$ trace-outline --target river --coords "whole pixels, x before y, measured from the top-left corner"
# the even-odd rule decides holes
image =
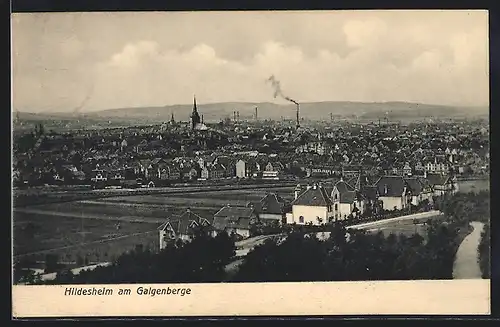
[[[481,234],[485,225],[480,222],[471,222],[471,224],[474,229],[469,235],[467,235],[460,245],[456,254],[453,270],[453,279],[481,279],[481,272],[478,260],[478,247],[481,240]]]

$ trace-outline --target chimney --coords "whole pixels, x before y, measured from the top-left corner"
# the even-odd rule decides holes
[[[203,125],[204,121],[204,116],[202,113],[201,118],[201,122]]]
[[[299,111],[300,108],[299,103],[296,103],[296,128],[298,129],[300,126]]]
[[[236,111],[233,111],[233,121],[236,122]]]
[[[239,110],[238,112],[237,110],[237,120],[239,123],[240,119]]]
[[[255,119],[257,122],[258,118],[258,107],[255,107]]]

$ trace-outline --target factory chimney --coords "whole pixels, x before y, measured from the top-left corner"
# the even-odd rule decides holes
[[[258,107],[255,107],[255,119],[257,122],[258,118]]]
[[[239,110],[238,112],[237,110],[237,122],[241,121],[240,120]]]
[[[296,128],[298,129],[300,126],[299,115],[299,111],[300,107],[299,103],[296,103]]]
[[[233,111],[233,121],[236,122],[236,111]]]

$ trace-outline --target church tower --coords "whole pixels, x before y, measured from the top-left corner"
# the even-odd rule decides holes
[[[193,130],[200,122],[200,116],[197,110],[197,108],[196,97],[194,96],[193,110],[191,116],[191,126]]]

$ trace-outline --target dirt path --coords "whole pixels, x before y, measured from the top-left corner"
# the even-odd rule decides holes
[[[481,272],[478,260],[478,247],[481,240],[481,234],[485,225],[480,222],[471,222],[471,224],[474,229],[469,235],[467,235],[460,245],[456,254],[453,270],[453,279],[481,279]]]
[[[438,216],[443,214],[439,211],[433,210],[435,211],[431,211],[402,216],[380,220],[377,221],[353,225],[346,227],[348,229],[357,229],[374,228],[383,226],[391,223],[405,221],[413,221],[413,219],[421,220],[422,219],[427,219]]]

